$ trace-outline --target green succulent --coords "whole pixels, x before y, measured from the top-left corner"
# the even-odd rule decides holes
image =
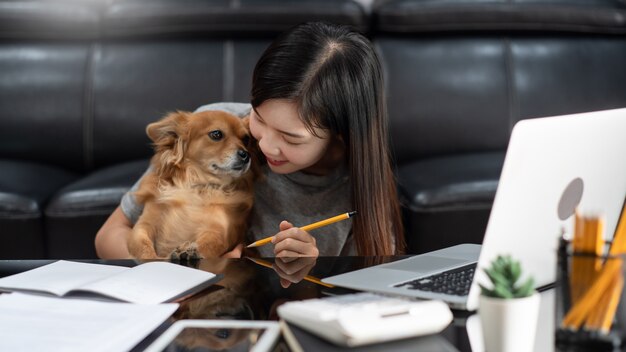
[[[534,280],[530,276],[521,286],[516,284],[521,275],[521,266],[520,262],[513,259],[510,255],[502,256],[500,255],[492,262],[490,267],[484,270],[488,276],[492,283],[492,290],[479,283],[482,295],[490,297],[509,299],[527,297],[533,294],[534,290]]]

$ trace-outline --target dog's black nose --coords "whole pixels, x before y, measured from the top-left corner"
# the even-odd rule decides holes
[[[238,149],[237,154],[241,160],[245,163],[247,163],[250,159],[249,153],[247,151],[243,150],[239,150]]]

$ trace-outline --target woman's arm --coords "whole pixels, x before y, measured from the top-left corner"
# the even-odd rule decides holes
[[[133,225],[124,214],[120,206],[118,206],[105,222],[96,235],[95,242],[96,251],[99,258],[106,259],[122,259],[131,258],[127,248],[127,239],[130,234]]]

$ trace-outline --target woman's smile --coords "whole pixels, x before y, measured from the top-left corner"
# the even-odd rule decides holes
[[[266,156],[266,159],[268,163],[274,166],[280,166],[287,163],[289,161],[283,160],[278,160],[270,158]]]

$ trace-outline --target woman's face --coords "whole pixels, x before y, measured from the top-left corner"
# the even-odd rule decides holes
[[[271,170],[276,173],[285,174],[301,171],[316,174],[324,174],[328,172],[328,160],[333,153],[328,153],[336,138],[332,138],[327,130],[315,129],[316,136],[307,129],[299,117],[296,104],[288,100],[278,99],[266,101],[250,112],[250,130],[254,138],[258,140],[260,149],[264,155]]]

